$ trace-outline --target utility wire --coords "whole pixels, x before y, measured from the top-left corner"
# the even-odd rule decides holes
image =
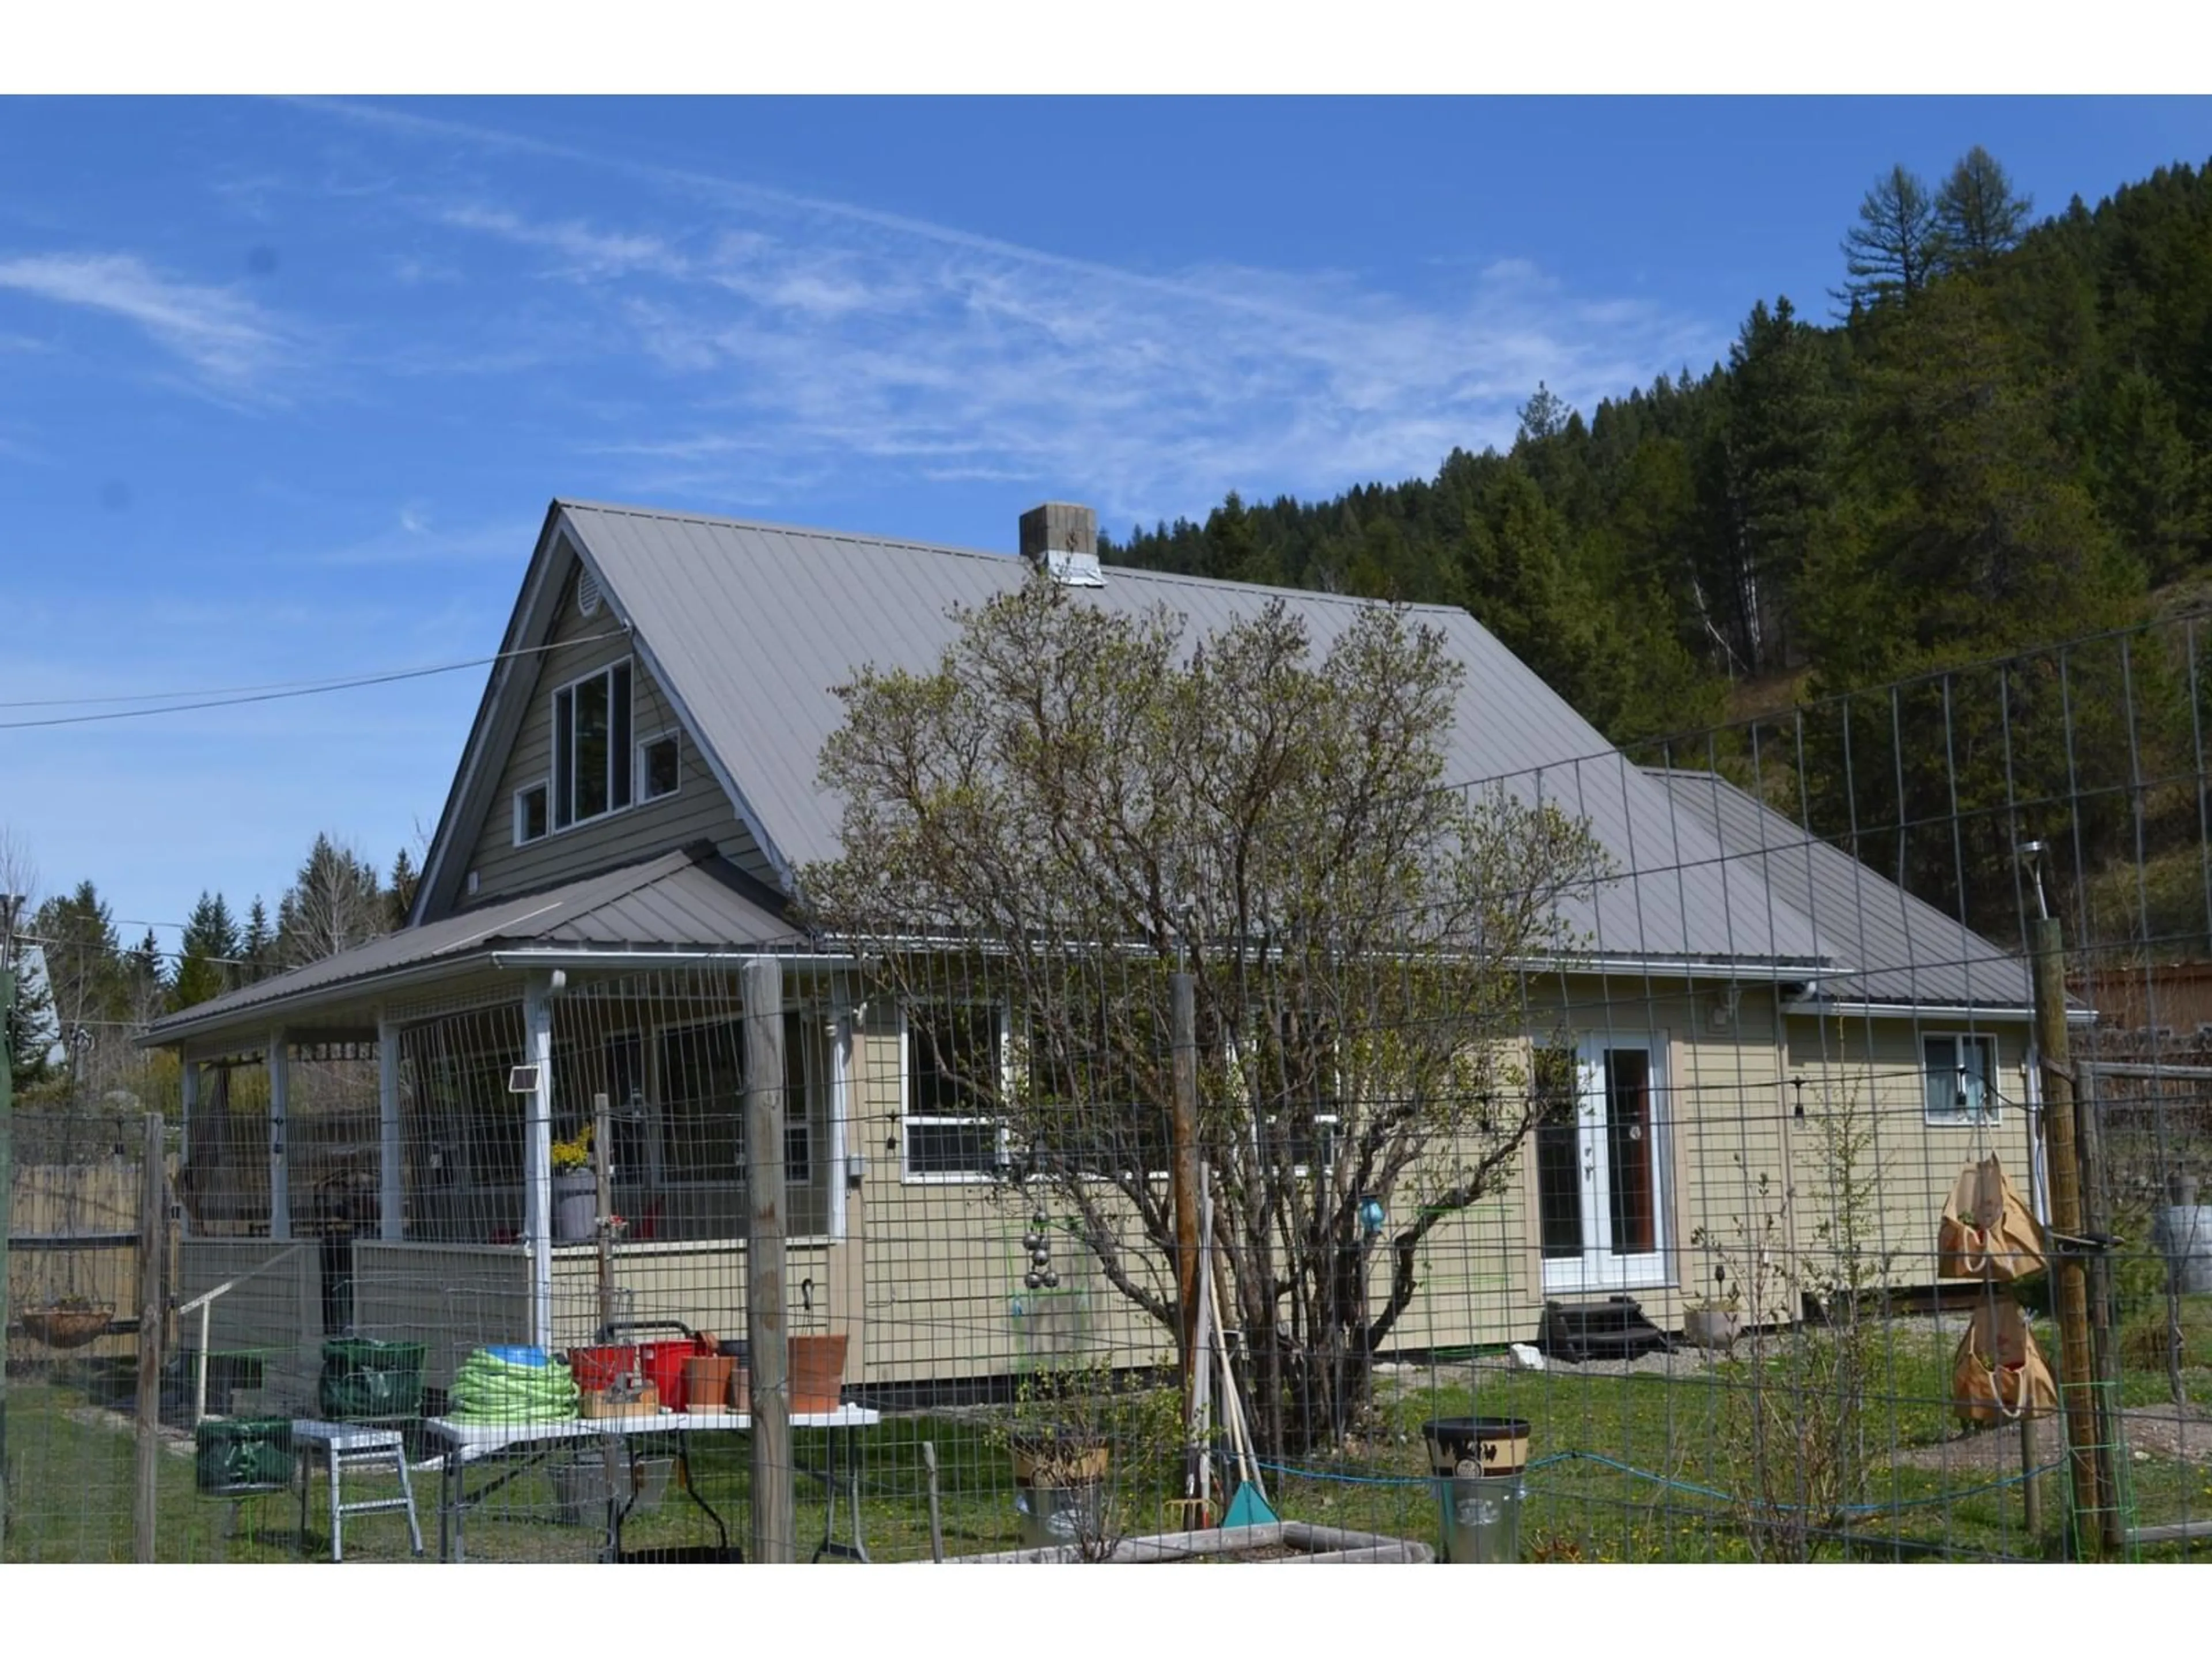
[[[580,639],[522,647],[477,658],[410,668],[384,671],[329,680],[281,683],[195,691],[135,694],[0,702],[0,709],[55,707],[77,707],[97,702],[158,702],[160,706],[0,721],[0,731],[87,724],[276,701],[396,683],[456,672],[620,635],[624,630],[618,629]]]

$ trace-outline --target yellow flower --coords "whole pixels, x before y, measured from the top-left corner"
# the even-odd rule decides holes
[[[590,1159],[592,1126],[586,1122],[574,1139],[553,1142],[551,1152],[553,1169],[557,1173],[565,1173],[586,1167]]]

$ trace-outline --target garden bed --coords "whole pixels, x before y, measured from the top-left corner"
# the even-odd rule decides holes
[[[1108,1559],[1110,1564],[1179,1563],[1261,1564],[1342,1562],[1417,1564],[1434,1561],[1434,1551],[1424,1543],[1384,1534],[1286,1521],[1255,1526],[1187,1531],[1127,1538],[1118,1542]],[[1084,1559],[1079,1546],[1068,1545],[951,1558],[957,1563],[1073,1563]]]

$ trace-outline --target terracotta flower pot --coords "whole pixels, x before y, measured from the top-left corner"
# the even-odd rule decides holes
[[[794,1413],[825,1413],[836,1411],[841,1403],[842,1381],[848,1338],[843,1334],[792,1336],[788,1345],[788,1408]]]

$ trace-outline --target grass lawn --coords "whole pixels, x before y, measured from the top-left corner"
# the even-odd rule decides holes
[[[1463,1362],[1387,1376],[1373,1417],[1341,1453],[1267,1474],[1268,1497],[1282,1516],[1435,1541],[1438,1529],[1419,1425],[1431,1417],[1476,1413],[1528,1419],[1534,1457],[1521,1528],[1524,1556],[1538,1560],[1729,1561],[1750,1559],[1729,1494],[1747,1490],[1743,1470],[1724,1452],[1729,1384],[1718,1370],[1679,1370],[1673,1375],[1556,1368],[1537,1374]],[[2068,1493],[2064,1471],[2044,1475],[2041,1534],[2026,1530],[2015,1430],[1960,1439],[1949,1407],[1951,1341],[1919,1320],[1892,1327],[1861,1425],[1875,1475],[1844,1531],[1821,1552],[1828,1559],[2042,1558],[2059,1552]],[[5,1560],[117,1561],[130,1558],[133,1441],[125,1419],[88,1407],[82,1389],[18,1379],[9,1391],[9,1513]],[[928,1559],[931,1546],[922,1444],[934,1445],[944,1545],[949,1555],[1013,1548],[1020,1542],[1007,1452],[983,1415],[893,1414],[863,1440],[864,1535],[876,1560]],[[241,1531],[230,1534],[231,1504],[197,1494],[192,1457],[166,1451],[160,1461],[159,1555],[168,1561],[276,1561],[301,1558],[297,1499],[282,1492],[245,1501]],[[599,1528],[556,1523],[552,1483],[542,1467],[519,1473],[468,1518],[468,1553],[477,1560],[592,1560],[601,1542]],[[2193,1462],[2166,1453],[2121,1460],[2127,1514],[2143,1523],[2212,1517],[2212,1422],[2191,1428]],[[749,1543],[747,1438],[710,1434],[693,1438],[696,1484],[742,1547]],[[1125,1533],[1174,1529],[1170,1449],[1142,1465],[1124,1455],[1116,1489]],[[634,1516],[624,1534],[632,1548],[714,1542],[712,1524],[672,1486],[656,1512]],[[348,1559],[396,1560],[408,1558],[404,1517],[387,1514],[348,1518]],[[799,1559],[810,1556],[823,1534],[825,1492],[820,1481],[800,1479],[796,1492]],[[2212,1319],[2192,1320],[2187,1375],[2198,1401],[2212,1404]],[[2130,1370],[2121,1389],[2127,1407],[2164,1404],[2164,1373]],[[414,1479],[427,1544],[435,1552],[438,1474],[424,1468]],[[308,1559],[328,1561],[319,1482],[309,1504]],[[2207,1559],[2212,1541],[2142,1550],[2144,1560]],[[822,1467],[824,1436],[800,1430],[793,1438],[802,1468]],[[389,1482],[348,1477],[349,1496],[393,1491]],[[2042,1462],[2056,1462],[2057,1425],[2041,1427]],[[469,1471],[473,1489],[509,1467],[486,1463]],[[841,1500],[838,1535],[852,1533]]]

